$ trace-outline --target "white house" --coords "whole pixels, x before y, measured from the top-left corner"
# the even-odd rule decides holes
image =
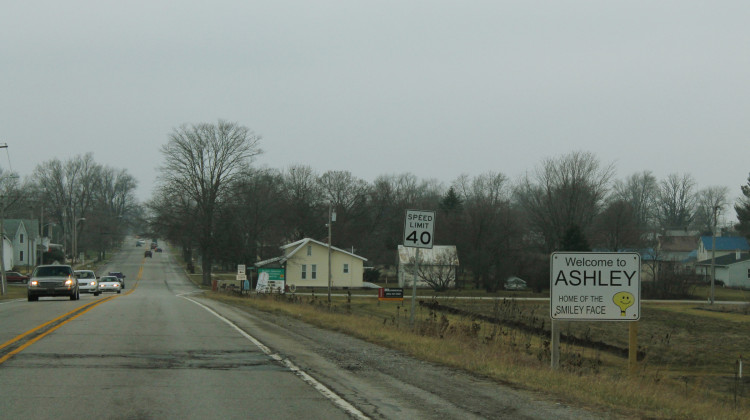
[[[6,271],[12,270],[14,263],[14,251],[13,246],[10,240],[2,234],[3,248],[3,255],[2,255],[4,267]]]
[[[715,239],[716,248],[715,253],[715,257],[718,257],[726,255],[733,255],[738,251],[742,253],[746,253],[750,252],[750,245],[745,237],[727,237],[717,236]],[[710,259],[712,256],[712,250],[714,239],[710,236],[702,236],[699,241],[697,249],[697,261],[702,261]]]
[[[285,281],[287,286],[306,287],[328,287],[328,245],[310,238],[307,238],[282,246],[282,256],[254,264],[259,268],[276,265],[285,268]],[[364,263],[367,259],[344,250],[331,246],[331,288],[363,288]]]
[[[721,282],[727,287],[750,289],[750,255],[738,251],[733,254],[725,255],[715,258],[714,262],[715,272],[715,280]],[[711,259],[696,262],[696,273],[704,275],[707,281],[710,281],[711,265]]]
[[[419,270],[417,283],[417,287],[434,287],[439,284],[445,287],[454,287],[459,263],[456,246],[452,245],[436,245],[431,249],[420,249],[419,262]],[[408,287],[413,284],[414,278],[414,264],[417,248],[398,245],[398,275],[399,287]]]
[[[5,234],[12,243],[13,253],[13,261],[15,266],[35,266],[37,263],[37,247],[41,245],[40,238],[38,231],[39,222],[37,220],[25,219],[5,219],[3,223],[3,227]]]

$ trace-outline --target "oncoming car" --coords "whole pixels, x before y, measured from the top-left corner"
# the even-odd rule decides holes
[[[121,293],[122,288],[122,284],[118,278],[114,276],[103,276],[99,278],[99,292],[112,292]]]
[[[98,296],[100,293],[98,287],[98,283],[97,278],[94,271],[88,270],[76,270],[75,273],[78,279],[78,284],[80,293],[91,293],[95,296]]]
[[[113,276],[119,279],[120,282],[123,289],[125,288],[125,278],[126,276],[121,272],[110,272],[109,271],[108,276]]]
[[[37,267],[33,272],[27,286],[27,291],[28,301],[38,301],[40,296],[67,296],[72,300],[76,300],[80,299],[78,282],[75,273],[70,265],[43,265]]]

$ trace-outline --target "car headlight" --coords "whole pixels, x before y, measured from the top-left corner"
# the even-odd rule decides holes
[[[31,280],[29,283],[30,286],[38,286],[38,281],[36,280]]]
[[[92,286],[96,286],[96,282],[94,281],[93,281],[88,285]]]
[[[65,282],[65,286],[72,286],[73,284],[73,280],[70,278],[68,278]]]

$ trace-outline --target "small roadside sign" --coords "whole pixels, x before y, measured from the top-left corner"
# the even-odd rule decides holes
[[[551,255],[550,300],[550,315],[553,320],[623,321],[636,321],[640,319],[641,261],[639,253],[590,253],[556,252]]]
[[[378,299],[382,301],[403,301],[403,288],[380,288],[378,291]]]
[[[246,273],[246,265],[242,264],[238,264],[237,267],[237,274],[240,275],[245,275]]]
[[[433,249],[433,241],[435,218],[435,211],[411,210],[406,210],[404,233],[404,241],[403,245],[406,247],[411,247]]]

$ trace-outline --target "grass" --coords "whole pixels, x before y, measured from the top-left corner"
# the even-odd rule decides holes
[[[321,327],[349,334],[374,343],[399,350],[418,358],[470,371],[516,387],[542,393],[552,398],[603,411],[621,413],[634,418],[701,419],[750,419],[750,402],[747,397],[747,382],[736,382],[734,376],[734,364],[741,350],[750,348],[750,316],[741,313],[713,312],[694,304],[647,304],[642,309],[642,319],[639,323],[639,344],[645,356],[639,363],[637,376],[627,376],[627,357],[589,347],[563,343],[561,347],[561,370],[552,370],[549,366],[549,336],[530,333],[522,329],[476,320],[469,316],[449,314],[420,307],[415,315],[416,322],[413,328],[409,325],[409,305],[363,298],[350,300],[334,297],[330,311],[324,297],[248,295],[244,297],[208,292],[207,296],[233,305],[292,316]],[[505,320],[522,321],[549,329],[548,302],[456,300],[449,303],[461,306],[472,313],[498,316]],[[564,333],[580,338],[585,337],[627,348],[627,323],[606,322],[594,323],[566,322],[562,328]]]
[[[0,295],[0,300],[9,300],[25,298],[27,297],[27,289],[25,285],[8,284],[6,288],[6,295]]]

